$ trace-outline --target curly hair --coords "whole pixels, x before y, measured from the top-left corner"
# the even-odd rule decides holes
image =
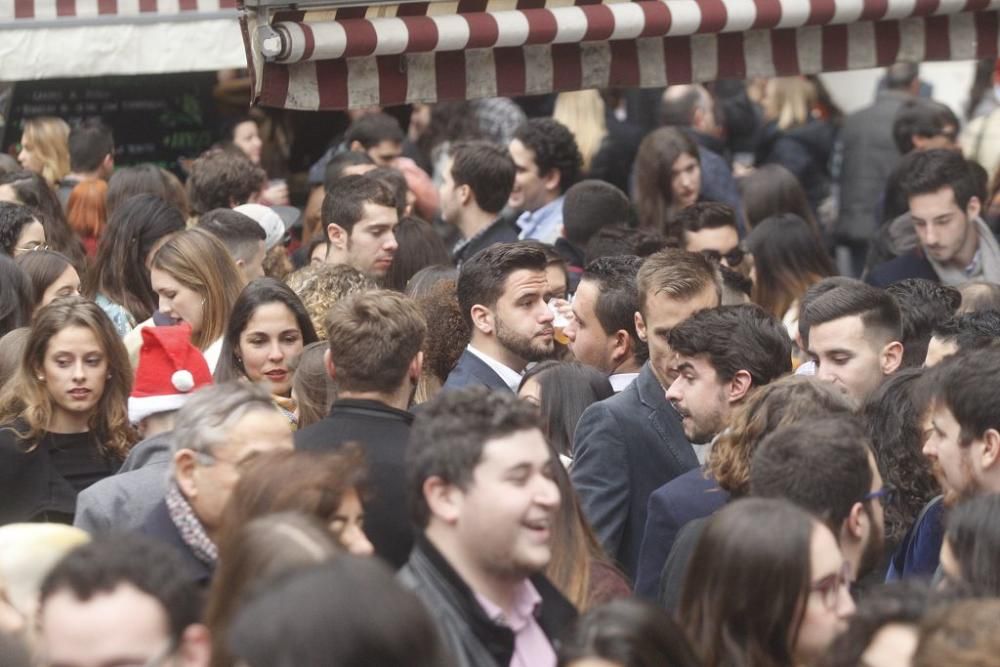
[[[189,201],[192,211],[198,215],[217,208],[229,208],[236,204],[243,204],[248,202],[253,194],[260,190],[266,179],[266,172],[254,164],[243,154],[237,150],[212,149],[204,153],[192,163],[187,186]]]
[[[928,462],[922,453],[921,406],[916,403],[914,391],[917,382],[924,374],[923,368],[902,369],[889,377],[869,398],[860,411],[875,447],[875,455],[886,484],[895,489],[891,502],[884,505],[885,517],[885,535],[887,543],[898,545],[925,504],[939,492]]]
[[[457,362],[470,338],[470,329],[462,315],[457,296],[456,280],[450,279],[438,282],[425,294],[415,300],[427,320],[428,330],[423,346],[425,370],[443,383]]]
[[[287,284],[300,298],[308,313],[320,340],[327,340],[326,316],[331,307],[338,301],[350,295],[370,290],[376,289],[375,282],[354,268],[347,265],[312,264],[292,273],[287,280]]]
[[[24,227],[37,220],[28,206],[6,202],[0,202],[0,251],[9,256],[13,256],[16,249],[17,242]]]
[[[515,133],[514,138],[534,152],[535,163],[538,169],[539,175],[544,175],[554,169],[560,171],[560,195],[579,180],[582,166],[582,158],[573,135],[565,125],[550,118],[533,118],[524,123]]]
[[[781,427],[809,418],[850,415],[854,407],[846,397],[829,384],[807,376],[789,376],[777,380],[755,391],[744,404],[735,412],[729,429],[723,433],[711,450],[708,461],[709,470],[722,488],[735,497],[748,495],[749,489],[750,464],[757,447],[766,436]]]

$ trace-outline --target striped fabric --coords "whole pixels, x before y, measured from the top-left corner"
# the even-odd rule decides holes
[[[0,23],[20,21],[65,19],[69,20],[82,18],[142,16],[151,14],[170,15],[193,12],[217,12],[223,10],[236,9],[237,0],[1,0],[0,5]]]
[[[247,49],[252,55],[258,101],[264,105],[298,109],[341,109],[367,106],[545,93],[586,88],[653,86],[690,82],[868,68],[904,61],[955,60],[997,57],[1000,0],[666,0],[610,1],[536,0],[463,0],[276,13],[269,22],[280,38],[280,56],[266,63],[258,50]],[[251,11],[245,20],[246,36],[255,34],[257,18]]]

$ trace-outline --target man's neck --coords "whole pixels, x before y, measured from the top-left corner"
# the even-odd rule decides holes
[[[399,388],[396,392],[390,393],[377,392],[373,391],[369,392],[338,391],[337,400],[345,399],[377,401],[399,410],[407,410],[409,406],[410,396],[412,393],[409,383],[404,386]]]
[[[511,352],[506,348],[493,336],[486,336],[478,333],[472,335],[470,345],[478,351],[488,356],[518,373],[522,373],[527,365],[527,361],[519,357]]]
[[[610,375],[614,375],[636,373],[640,372],[642,365],[636,360],[634,356],[630,355],[618,366],[614,368]]]
[[[449,527],[433,525],[427,527],[425,534],[427,538],[440,553],[463,581],[475,594],[486,598],[502,609],[508,615],[512,610],[518,587],[524,580],[512,575],[508,577],[500,577],[485,571],[476,565],[473,560],[467,557],[457,538]]]
[[[493,223],[497,218],[497,214],[486,212],[476,206],[469,206],[463,209],[459,220],[457,226],[464,239],[470,239]]]
[[[980,241],[979,236],[979,230],[976,218],[970,218],[968,223],[971,227],[967,236],[966,242],[953,259],[951,263],[955,268],[963,270],[967,268],[973,261],[978,250]]]
[[[100,170],[90,172],[71,172],[65,176],[65,180],[81,181],[80,182],[91,180],[96,180],[100,178]]]

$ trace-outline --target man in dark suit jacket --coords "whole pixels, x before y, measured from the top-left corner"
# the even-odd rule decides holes
[[[478,253],[462,265],[457,284],[458,300],[463,315],[470,328],[472,339],[444,384],[444,391],[473,386],[483,386],[500,391],[516,391],[526,364],[550,357],[554,349],[552,315],[544,299],[547,288],[546,270],[547,260],[543,251],[527,243],[518,242],[494,245]]]
[[[639,311],[635,314],[637,334],[649,344],[650,360],[643,367],[637,379],[621,393],[587,408],[578,424],[574,440],[574,461],[571,476],[584,512],[609,555],[615,558],[629,577],[635,577],[649,496],[654,490],[682,473],[697,467],[698,459],[683,430],[680,417],[665,397],[665,387],[669,387],[676,375],[672,369],[674,354],[667,341],[669,331],[697,311],[719,306],[721,279],[717,268],[701,255],[668,248],[648,257],[638,272]]]
[[[460,231],[461,239],[452,251],[454,260],[459,266],[480,251],[497,243],[509,243],[517,240],[520,230],[513,220],[501,215],[514,184],[515,165],[508,151],[500,146],[483,141],[457,143],[453,146],[442,171],[442,182],[439,189],[442,219]]]
[[[710,443],[699,458],[704,463],[710,446],[727,427],[734,408],[744,402],[753,390],[791,372],[791,342],[782,323],[755,305],[734,305],[701,311],[670,331],[669,342],[676,355],[675,367],[681,374],[665,393],[683,417],[684,434],[694,443]],[[678,529],[687,520],[712,513],[724,503],[727,495],[700,470],[694,470],[669,481],[650,496],[635,588],[637,593],[651,600],[655,599],[660,573]]]
[[[405,563],[413,543],[413,534],[406,506],[406,477],[405,458],[413,416],[407,409],[420,376],[422,361],[421,347],[426,333],[425,321],[414,302],[395,292],[378,290],[358,294],[336,303],[329,313],[327,371],[338,385],[338,397],[326,418],[297,432],[295,436],[295,449],[314,451],[335,451],[350,441],[360,443],[368,465],[368,495],[363,500],[366,534],[378,555],[397,568]]]

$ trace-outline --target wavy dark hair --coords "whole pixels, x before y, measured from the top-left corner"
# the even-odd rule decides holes
[[[36,217],[28,206],[7,202],[0,202],[0,252],[12,257],[17,249],[17,242],[24,228],[36,221]]]
[[[319,340],[308,313],[298,296],[285,284],[275,279],[264,277],[251,281],[240,293],[233,306],[223,338],[223,342],[218,363],[214,375],[215,381],[219,383],[246,378],[246,374],[239,351],[240,336],[259,307],[274,303],[281,303],[292,312],[302,336],[303,347]]]
[[[1000,494],[987,494],[965,501],[952,510],[948,517],[945,538],[958,565],[962,582],[979,596],[1000,597],[1000,569],[996,566],[1000,557],[1000,524],[996,521],[1000,511]]]
[[[34,251],[22,254],[15,261],[25,272],[32,284],[34,298],[33,305],[36,307],[40,306],[46,290],[69,268],[73,266],[69,258],[55,251],[38,249]]]
[[[888,378],[868,399],[861,409],[861,415],[874,446],[874,453],[885,484],[892,487],[895,491],[889,503],[883,503],[885,515],[885,537],[889,545],[898,545],[926,503],[940,492],[926,457],[921,452],[923,440],[921,421],[922,406],[918,405],[914,390],[925,371],[919,368],[902,369]]]
[[[0,337],[15,329],[26,326],[30,324],[34,301],[34,295],[31,281],[22,268],[12,258],[0,252]],[[10,378],[0,378],[0,383],[4,382]]]
[[[69,257],[79,272],[83,269],[85,261],[85,254],[82,244],[73,232],[66,219],[62,205],[55,193],[42,176],[31,171],[18,171],[0,177],[0,185],[9,185],[14,191],[18,202],[28,207],[45,229],[47,246]]]
[[[614,393],[607,376],[593,368],[576,362],[564,362],[549,360],[536,364],[522,376],[519,391],[532,379],[539,385],[541,398],[539,406],[544,432],[555,452],[572,457],[573,447],[573,438],[577,423],[585,410],[592,404],[610,397]]]
[[[101,293],[110,300],[119,304],[139,321],[147,320],[156,309],[158,298],[152,287],[146,263],[149,254],[163,238],[185,230],[185,221],[182,212],[159,197],[151,194],[140,194],[130,198],[115,208],[99,241],[94,267],[87,277],[83,292],[91,300]]]
[[[409,280],[420,271],[430,266],[448,265],[452,262],[446,245],[430,223],[412,216],[406,216],[401,218],[394,232],[400,249],[395,255],[385,277],[385,287],[405,293]]]
[[[674,163],[683,155],[688,155],[700,164],[700,156],[697,145],[688,135],[678,128],[664,127],[651,133],[642,141],[636,155],[635,184],[635,200],[640,227],[665,234],[669,238],[683,238],[683,232],[677,233],[676,229],[667,228],[670,221],[669,215],[673,206],[672,171]]]

